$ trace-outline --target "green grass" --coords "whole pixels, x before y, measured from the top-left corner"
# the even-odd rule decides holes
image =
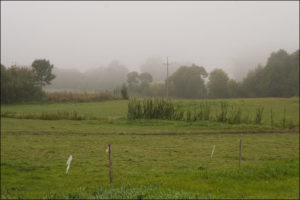
[[[275,130],[283,132],[285,128],[281,126],[285,108],[287,129],[289,123],[299,128],[299,98],[263,98],[259,99],[239,99],[207,100],[215,113],[219,109],[221,100],[243,107],[243,115],[249,113],[255,117],[255,110],[259,107],[264,106],[262,124],[232,124],[210,121],[199,121],[193,122],[161,120],[126,120],[128,100],[108,101],[96,103],[31,104],[11,105],[1,105],[1,198],[122,198],[231,198],[256,198],[299,199],[299,129],[290,129],[288,133],[277,134]],[[13,113],[17,116],[36,116],[46,113],[66,112],[71,113],[75,111],[80,115],[98,118],[98,120],[65,120],[19,119],[15,117],[9,118],[2,116],[6,113]],[[113,152],[113,166],[114,183],[110,187],[108,172],[108,156],[105,150],[108,143],[112,144]],[[192,110],[204,100],[176,100],[175,104],[187,110]],[[243,139],[243,151],[242,168],[238,169],[239,139]],[[66,161],[71,153],[73,157],[69,173],[65,175]],[[256,132],[273,131],[273,134],[228,134],[234,132],[248,132]],[[271,119],[270,114],[271,108],[274,113],[274,122],[277,126],[271,126]],[[216,145],[214,156],[210,157],[213,145]]]
[[[98,197],[109,198],[137,198],[141,195],[150,198],[248,198],[297,198],[299,194],[299,135],[294,133],[288,134],[256,134],[252,135],[226,134],[211,134],[180,136],[132,136],[85,134],[53,134],[49,135],[13,134],[5,134],[1,136],[1,163],[2,171],[1,186],[2,198],[8,197],[39,198],[48,197],[67,198],[75,197],[86,198],[94,198]],[[109,187],[108,166],[108,156],[105,150],[108,143],[112,143],[113,159],[113,172],[114,178],[113,186]],[[243,151],[242,168],[238,170],[238,159],[239,139],[243,139]],[[70,154],[74,155],[69,173],[65,175],[66,161]],[[210,157],[213,145],[217,145],[212,160]]]
[[[291,127],[299,127],[299,98],[255,98],[253,99],[233,99],[211,100],[174,100],[175,104],[185,110],[189,110],[193,111],[195,108],[199,107],[200,103],[206,102],[212,106],[212,116],[215,117],[220,109],[220,102],[226,102],[230,105],[233,105],[241,108],[243,117],[249,116],[252,121],[255,121],[255,117],[256,109],[262,107],[264,108],[262,119],[262,124],[271,126],[271,109],[273,113],[274,128],[282,127],[284,116],[284,108],[286,111],[286,128]],[[30,118],[30,115],[53,114],[57,114],[58,112],[65,113],[71,113],[75,112],[82,116],[86,117],[86,119],[96,118],[111,119],[123,119],[127,117],[127,107],[128,101],[124,100],[117,100],[113,101],[108,101],[96,103],[95,102],[89,103],[69,103],[47,104],[32,104],[10,105],[1,105],[1,114],[4,115],[11,114],[19,116],[25,116],[22,118]]]
[[[84,115],[102,117],[125,117],[127,113],[127,105],[128,101],[122,100],[117,100],[115,101],[94,102],[84,103],[61,103],[29,104],[6,105],[1,105],[1,113],[10,112],[22,113],[29,114],[39,114],[45,112],[51,113],[55,113],[58,111],[72,113],[70,112],[77,111],[79,114]]]

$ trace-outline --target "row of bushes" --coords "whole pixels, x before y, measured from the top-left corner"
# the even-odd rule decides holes
[[[5,111],[7,112],[1,112],[1,117],[11,118],[24,119],[31,119],[50,120],[102,120],[109,119],[106,117],[99,117],[83,115],[75,111],[71,112],[59,112],[61,111],[56,112],[52,112],[32,113],[20,113]]]
[[[63,92],[51,92],[47,93],[46,92],[47,99],[48,101],[53,102],[94,102],[108,100],[112,100],[121,99],[120,97],[114,96],[110,93],[109,92],[101,93],[81,93]]]

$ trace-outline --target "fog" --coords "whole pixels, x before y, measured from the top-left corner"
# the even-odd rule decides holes
[[[208,72],[215,68],[221,68],[234,78],[240,79],[246,74],[248,70],[255,67],[259,64],[264,64],[272,51],[284,49],[291,53],[299,48],[299,2],[281,2],[277,1],[261,2],[159,2],[86,2],[81,1],[65,2],[52,1],[48,2],[1,2],[1,63],[7,66],[14,64],[21,65],[30,65],[34,59],[45,58],[50,60],[57,69],[75,69],[85,73],[94,68],[105,67],[116,60],[131,71],[158,71],[151,68],[151,62],[166,62],[166,57],[170,58],[169,62],[178,67],[181,63],[194,63],[200,66],[204,66]],[[161,64],[161,76],[165,76],[165,67]]]

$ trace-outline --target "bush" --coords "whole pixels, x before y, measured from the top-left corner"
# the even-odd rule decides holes
[[[53,102],[92,102],[108,100],[119,99],[110,93],[106,92],[107,93],[81,93],[63,92],[55,92],[51,93],[47,93],[47,100]]]
[[[41,88],[35,84],[35,76],[32,70],[28,68],[24,67],[20,67],[14,66],[7,68],[5,66],[1,65],[1,103],[5,104],[16,103],[20,103],[34,101],[38,101],[42,100],[45,96],[45,95]]]
[[[128,90],[126,85],[124,83],[121,90],[122,99],[123,98],[124,99],[128,99]]]

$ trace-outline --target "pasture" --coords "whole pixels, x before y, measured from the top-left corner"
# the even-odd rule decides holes
[[[264,98],[262,99],[249,99],[205,100],[213,105],[213,112],[217,112],[220,101],[226,101],[231,104],[240,105],[243,109],[243,115],[249,115],[254,117],[256,108],[263,106],[264,110],[261,124],[249,123],[232,124],[215,121],[202,121],[148,120],[144,119],[136,120],[127,120],[127,100],[84,103],[68,103],[1,105],[1,198],[140,198],[262,198],[295,199],[299,197],[299,98]],[[60,113],[70,113],[75,112],[80,116],[86,116],[78,120],[74,120],[66,118],[58,119],[40,119],[41,114],[48,115]],[[108,155],[105,151],[107,144],[112,144],[113,160],[113,185],[109,185]],[[191,110],[204,100],[174,100],[176,104]],[[239,139],[243,141],[241,169],[238,167],[239,155]],[[69,173],[65,174],[66,164],[69,155],[73,156]],[[273,125],[271,125],[270,110],[273,112]],[[212,159],[210,155],[214,144],[215,149]]]

